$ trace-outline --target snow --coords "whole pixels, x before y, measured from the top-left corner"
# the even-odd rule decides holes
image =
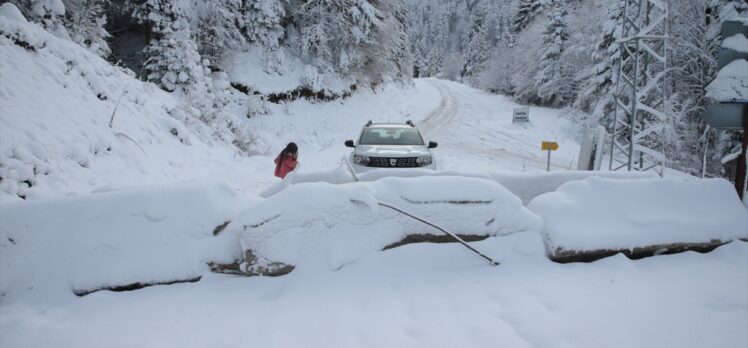
[[[207,274],[197,283],[153,287],[131,292],[96,292],[65,306],[45,306],[34,304],[4,305],[0,323],[0,343],[4,347],[61,346],[90,347],[151,347],[168,346],[191,347],[302,346],[485,347],[500,344],[515,347],[697,347],[714,346],[734,348],[746,346],[748,274],[746,267],[748,243],[734,242],[707,254],[690,253],[650,258],[635,262],[619,256],[592,263],[559,265],[545,259],[541,238],[535,233],[518,233],[473,244],[477,248],[502,257],[503,265],[495,268],[454,244],[420,244],[372,254],[336,272],[293,273],[279,278],[258,277],[252,278]]]
[[[139,283],[166,282],[200,277],[207,268],[207,261],[230,262],[241,256],[236,233],[225,232],[217,237],[212,236],[216,227],[231,219],[244,207],[251,205],[254,200],[251,196],[239,196],[228,185],[216,183],[194,183],[165,185],[98,193],[82,196],[58,198],[19,203],[5,203],[0,206],[0,263],[2,303],[10,304],[25,300],[34,303],[57,303],[70,301],[74,293]]]
[[[739,33],[724,39],[722,43],[722,48],[730,49],[735,51],[744,53],[748,53],[748,39],[741,33]]]
[[[323,88],[330,92],[340,94],[348,90],[353,81],[343,81],[337,74],[320,74],[312,67],[304,64],[296,57],[283,55],[283,69],[281,73],[265,68],[266,62],[261,49],[254,49],[247,52],[237,52],[232,55],[227,71],[232,82],[238,82],[248,87],[253,91],[257,91],[264,94],[290,92],[302,87],[307,87],[318,90]]]
[[[386,246],[400,241],[409,235],[422,234],[442,235],[440,231],[376,203],[388,204],[434,224],[454,234],[485,236],[503,235],[525,231],[540,231],[541,221],[523,207],[520,200],[495,182],[478,178],[434,176],[413,178],[387,178],[372,182],[363,182],[344,185],[332,185],[324,183],[311,183],[294,185],[243,213],[237,221],[244,226],[241,242],[243,250],[252,250],[254,255],[265,260],[309,268],[338,269],[368,254],[382,250]]]
[[[616,250],[676,243],[707,243],[714,240],[725,242],[740,238],[748,239],[748,211],[742,206],[731,184],[723,179],[706,179],[695,181],[666,179],[615,180],[593,177],[584,180],[566,183],[553,192],[542,195],[530,202],[528,208],[542,218],[544,223],[543,232],[549,252],[560,249],[569,250]]]
[[[728,198],[725,182],[668,179],[660,182],[644,174],[570,171],[578,155],[581,126],[560,115],[565,111],[532,106],[529,124],[511,125],[512,110],[524,104],[441,79],[416,79],[412,85],[386,85],[373,90],[361,90],[345,100],[323,103],[300,100],[283,104],[267,103],[267,113],[241,119],[253,132],[253,157],[240,156],[232,145],[210,138],[211,129],[170,114],[180,98],[141,81],[76,45],[60,39],[23,20],[11,4],[0,6],[0,269],[0,347],[128,347],[365,346],[428,347],[453,346],[572,347],[745,347],[748,343],[748,244],[736,241],[706,254],[686,253],[633,261],[619,255],[589,264],[556,264],[547,259],[543,232],[554,220],[521,206],[549,200],[555,207],[590,185],[620,193],[621,203],[644,186],[669,194],[625,205],[634,212],[672,202],[684,211],[662,211],[674,226],[727,227],[708,231],[707,237],[734,238],[739,213]],[[354,138],[367,121],[415,121],[427,139],[440,142],[434,153],[442,172],[372,171],[355,183],[339,160],[351,152],[342,141]],[[458,244],[411,244],[383,251],[382,247],[412,233],[440,233],[430,227],[374,204],[388,202],[453,232],[492,236],[470,245],[503,263],[496,268]],[[298,268],[283,277],[249,277],[210,273],[207,261],[231,262],[242,257],[243,247],[251,247],[269,259],[294,262]],[[239,67],[231,77],[263,82],[255,88],[284,91],[305,78],[291,63],[288,82],[258,70],[260,65]],[[273,158],[290,140],[299,144],[301,168],[287,181],[272,177]],[[97,291],[80,298],[73,293],[138,283],[182,281],[201,278],[193,283],[153,286],[126,292]],[[598,196],[585,195],[590,201],[555,212],[567,221],[583,207],[607,213]],[[552,172],[544,172],[546,159],[540,141],[557,141],[561,147],[552,154]],[[247,99],[233,94],[232,112],[245,116]],[[694,195],[704,202],[703,212],[694,212]],[[215,237],[215,227],[233,221]],[[635,216],[660,218],[650,211]],[[628,232],[649,231],[647,224]],[[576,223],[598,220],[586,215]]]
[[[744,59],[739,59],[731,62],[724,67],[718,72],[717,76],[705,89],[707,92],[707,96],[721,102],[725,102],[744,101],[748,100],[748,62]]]
[[[523,204],[527,205],[532,199],[542,194],[555,191],[559,186],[569,181],[580,180],[590,177],[602,177],[614,179],[634,179],[655,178],[656,174],[649,172],[601,171],[537,171],[523,172],[499,171],[486,173],[451,170],[405,169],[398,168],[386,169],[374,169],[364,173],[359,173],[354,177],[343,163],[331,170],[309,171],[300,168],[284,180],[269,187],[259,194],[263,197],[269,197],[295,184],[314,182],[324,182],[334,184],[343,184],[357,181],[368,182],[394,176],[399,177],[453,176],[487,179],[498,183],[522,200]]]
[[[6,2],[7,3],[0,4],[0,17],[3,17],[7,19],[26,23],[27,21],[18,8],[14,5]]]

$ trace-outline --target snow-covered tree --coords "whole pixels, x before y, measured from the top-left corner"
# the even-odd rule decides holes
[[[549,16],[549,22],[543,34],[543,45],[544,49],[539,62],[539,69],[535,77],[535,85],[538,95],[543,102],[550,105],[561,105],[566,102],[567,103],[574,97],[575,89],[575,83],[568,64],[561,59],[563,53],[569,36],[568,29],[566,22],[567,11],[564,8],[553,11]]]
[[[243,27],[245,28],[247,37],[250,42],[255,43],[268,50],[275,50],[279,48],[282,43],[285,32],[282,21],[286,15],[286,11],[284,6],[285,0],[244,0],[244,8]]]
[[[375,84],[384,80],[389,75],[397,79],[408,78],[411,68],[410,54],[407,34],[406,11],[402,0],[309,0],[297,7],[293,13],[293,24],[299,34],[295,41],[297,51],[303,61],[314,66],[322,73],[336,73],[351,79]]]
[[[475,6],[473,13],[470,17],[470,25],[465,40],[464,63],[460,74],[463,79],[477,74],[484,69],[484,64],[488,58],[490,51],[491,39],[488,34],[487,28],[488,24],[488,19],[486,13],[486,9],[482,6]]]
[[[105,27],[107,21],[105,11],[108,0],[63,0],[65,11],[64,24],[72,40],[100,56],[107,57],[111,52],[107,40],[110,36]]]
[[[66,9],[62,0],[11,0],[10,2],[16,5],[25,17],[29,20],[40,24],[48,31],[61,38],[67,38],[68,34],[63,24]]]
[[[239,23],[241,19],[242,0],[205,0],[196,2],[195,15],[197,17],[197,28],[193,30],[200,55],[203,59],[207,59],[214,65],[219,64],[223,57],[224,51],[238,49],[244,44],[245,40],[241,27]]]
[[[533,20],[536,15],[541,12],[548,3],[552,2],[552,0],[519,0],[517,7],[517,9],[512,21],[512,31],[519,32],[524,29],[531,20]]]
[[[617,70],[620,57],[619,46],[615,41],[621,37],[621,19],[622,13],[621,2],[615,2],[608,8],[608,19],[603,25],[601,36],[592,55],[595,65],[585,71],[580,79],[582,85],[581,90],[574,105],[584,111],[592,114],[594,119],[600,119],[611,114],[615,106],[614,101],[615,84],[617,79]]]
[[[174,91],[180,86],[200,85],[205,83],[205,76],[203,64],[198,51],[198,47],[191,33],[188,15],[190,11],[189,4],[184,1],[176,0],[147,0],[140,2],[132,1],[133,15],[137,20],[148,28],[151,34],[151,38],[145,50],[146,61],[144,63],[144,68],[147,80],[158,84],[167,91]]]

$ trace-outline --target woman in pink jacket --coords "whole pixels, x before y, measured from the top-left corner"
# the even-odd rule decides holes
[[[298,163],[297,159],[298,157],[298,148],[296,144],[291,141],[280,154],[276,158],[274,161],[276,165],[275,171],[274,175],[281,178],[285,178],[286,175],[297,167]]]

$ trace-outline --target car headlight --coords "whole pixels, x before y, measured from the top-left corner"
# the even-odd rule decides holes
[[[423,156],[421,157],[417,157],[416,159],[416,163],[420,166],[426,166],[432,164],[432,156]]]
[[[370,158],[368,156],[358,155],[354,155],[353,158],[353,162],[360,165],[366,165],[370,162]]]

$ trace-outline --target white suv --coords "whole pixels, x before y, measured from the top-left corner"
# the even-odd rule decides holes
[[[363,128],[355,145],[353,140],[345,140],[345,146],[355,148],[349,157],[354,169],[358,173],[377,168],[416,168],[437,169],[432,153],[429,149],[437,147],[438,143],[431,141],[426,145],[419,131],[411,121],[401,124],[388,123],[384,124],[373,124],[370,120]]]

